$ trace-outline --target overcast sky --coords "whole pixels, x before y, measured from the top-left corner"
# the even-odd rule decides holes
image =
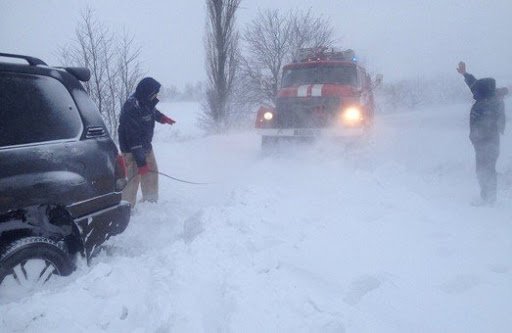
[[[479,77],[488,76],[509,77],[512,73],[512,0],[440,0],[422,1],[400,0],[243,0],[238,13],[238,21],[240,29],[256,15],[258,8],[278,8],[284,11],[293,8],[311,8],[314,13],[329,18],[333,24],[340,47],[353,48],[366,63],[370,71],[384,74],[385,80],[392,81],[409,77],[454,74],[457,62],[461,59],[467,62],[469,70]],[[39,57],[51,64],[58,64],[57,49],[72,41],[81,10],[88,4],[96,11],[96,17],[116,32],[124,29],[133,34],[142,48],[143,64],[148,74],[158,79],[165,85],[173,84],[181,88],[185,83],[205,80],[203,40],[205,21],[205,0],[156,0],[148,1],[112,0],[0,0],[0,52],[20,53]],[[497,82],[507,84],[512,82]]]

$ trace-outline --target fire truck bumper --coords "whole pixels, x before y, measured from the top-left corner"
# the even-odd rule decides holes
[[[361,136],[365,134],[365,129],[361,127],[355,128],[289,128],[282,129],[276,128],[263,128],[257,129],[257,133],[263,136],[282,137],[356,137]]]

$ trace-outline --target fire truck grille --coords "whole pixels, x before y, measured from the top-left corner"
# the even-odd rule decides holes
[[[283,128],[319,128],[329,126],[332,122],[340,108],[341,100],[339,97],[316,97],[284,97],[278,98],[276,106],[277,115],[276,120],[278,127]]]

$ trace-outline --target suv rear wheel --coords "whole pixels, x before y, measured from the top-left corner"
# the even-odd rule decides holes
[[[32,292],[40,288],[55,275],[69,275],[73,270],[73,263],[67,252],[55,242],[49,239],[42,237],[26,237],[18,240],[9,245],[6,249],[0,256],[0,298],[9,297],[19,297]]]

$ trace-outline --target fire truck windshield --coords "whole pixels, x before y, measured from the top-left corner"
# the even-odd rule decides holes
[[[282,87],[286,87],[310,84],[336,84],[357,85],[357,81],[356,68],[352,66],[319,66],[315,67],[298,67],[285,70],[282,77]]]

